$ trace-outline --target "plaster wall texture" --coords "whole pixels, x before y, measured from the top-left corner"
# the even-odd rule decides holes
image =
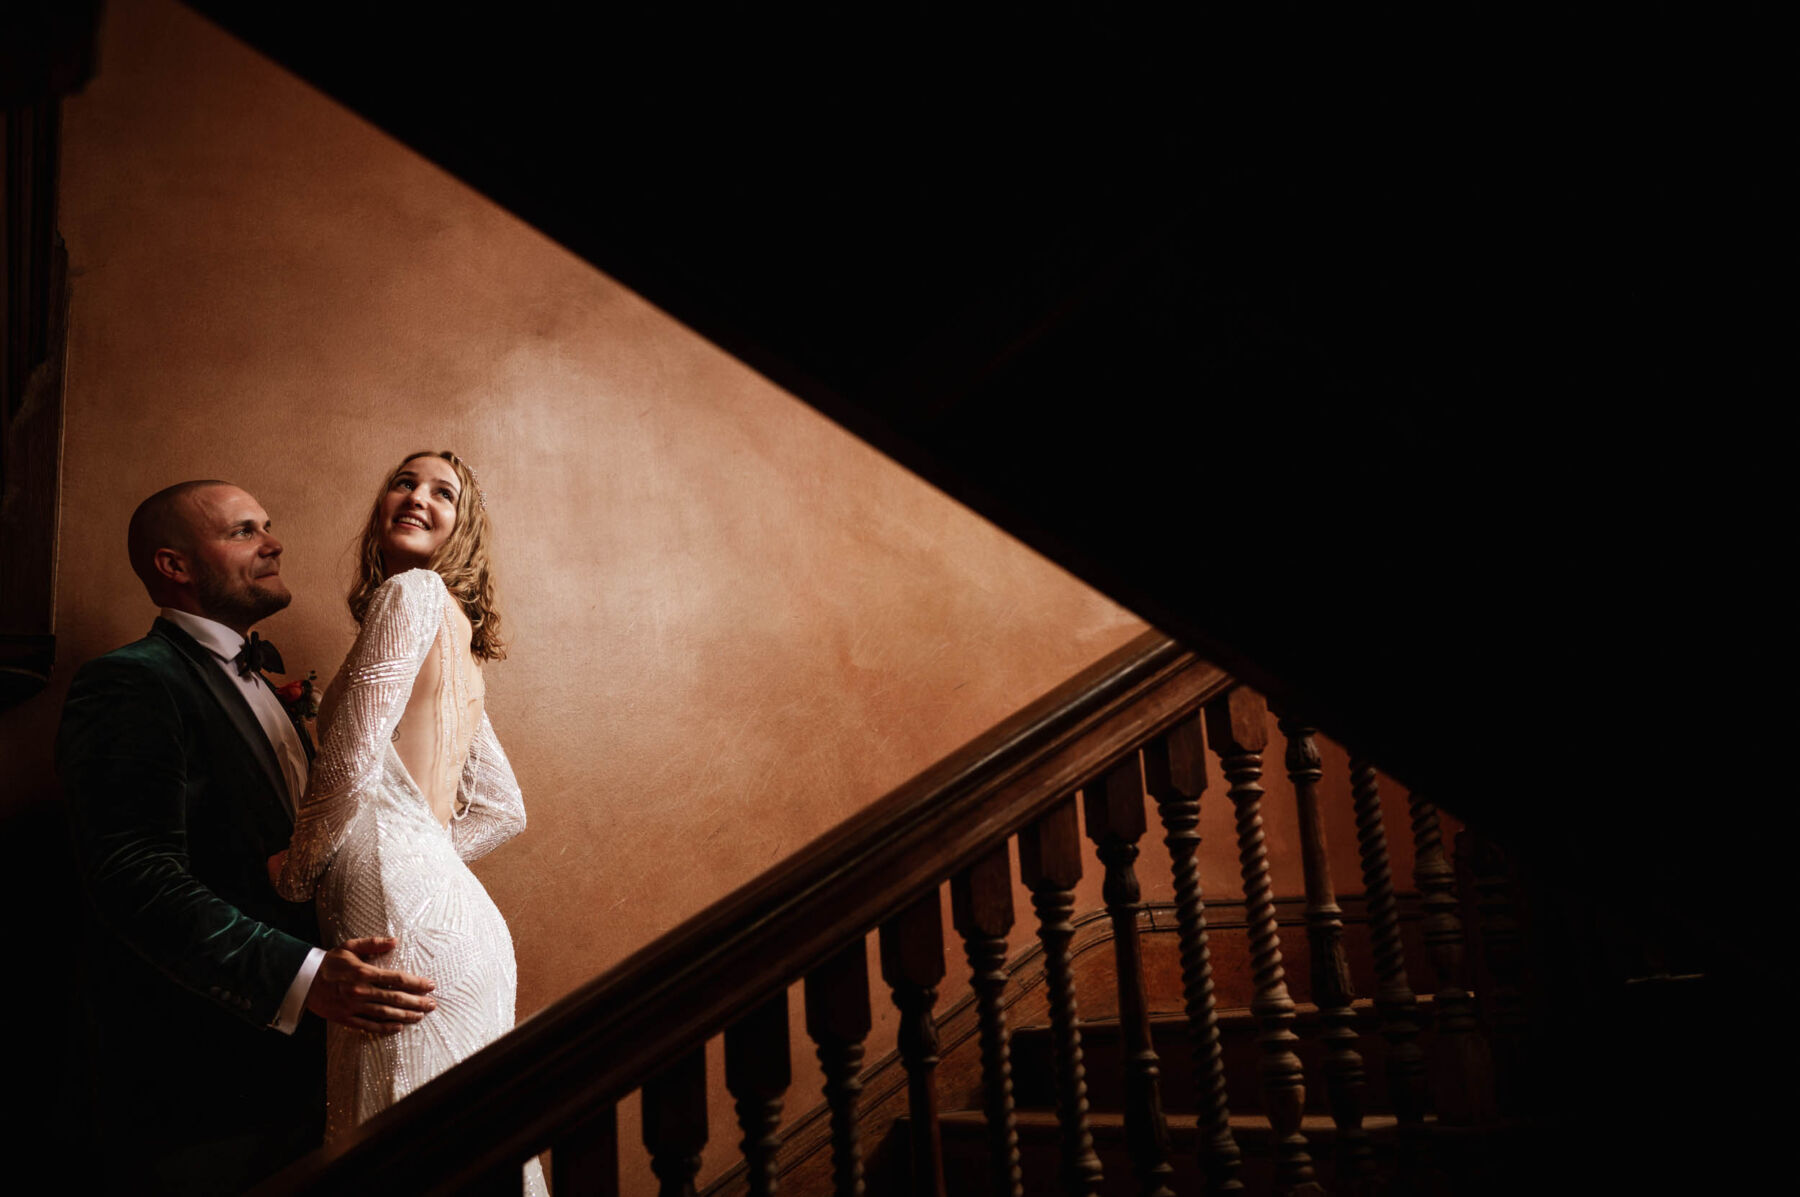
[[[489,711],[526,791],[530,829],[477,868],[515,933],[522,1018],[553,1001],[1142,630],[1139,620],[875,452],[630,292],[171,0],[120,0],[106,9],[98,77],[66,106],[62,220],[73,283],[57,620],[60,661],[49,692],[0,717],[9,817],[55,800],[48,753],[68,676],[80,662],[141,635],[154,615],[123,556],[125,520],[140,498],[183,477],[225,477],[249,489],[274,517],[294,605],[262,626],[294,671],[332,675],[355,632],[343,603],[354,540],[387,470],[416,449],[454,448],[478,469],[497,530],[495,554],[511,658],[488,669]],[[1298,839],[1276,740],[1269,753],[1268,833],[1279,893],[1300,892]],[[1209,894],[1241,894],[1228,804],[1208,796],[1202,864]],[[1341,886],[1355,889],[1354,833],[1338,753],[1329,808]],[[794,995],[794,1111],[813,1104],[819,1079]],[[723,1087],[716,1082],[707,1175],[729,1164],[736,1137]],[[1172,897],[1165,853],[1152,830],[1140,864],[1146,899]],[[947,1003],[967,986],[946,897]],[[894,1010],[879,991],[870,1060],[893,1048]],[[1099,907],[1099,866],[1090,857],[1079,908]],[[1030,901],[1021,889],[1015,946],[1028,942]],[[636,1103],[626,1104],[621,1134],[635,1138]]]

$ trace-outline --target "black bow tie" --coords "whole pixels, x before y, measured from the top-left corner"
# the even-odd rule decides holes
[[[282,674],[286,672],[281,656],[273,644],[260,638],[257,633],[252,632],[243,646],[233,660],[241,677],[249,677],[254,670]]]

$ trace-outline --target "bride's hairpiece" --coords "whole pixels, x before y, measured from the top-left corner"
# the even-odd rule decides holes
[[[486,506],[485,495],[477,474],[473,466],[453,452],[451,456],[453,461],[467,471],[475,487],[480,507],[484,510]]]

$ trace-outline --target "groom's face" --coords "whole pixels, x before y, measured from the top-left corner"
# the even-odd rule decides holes
[[[189,565],[197,599],[203,613],[231,626],[244,628],[287,607],[292,597],[280,575],[281,542],[273,534],[271,519],[253,497],[236,487],[220,486],[193,491],[188,503]]]

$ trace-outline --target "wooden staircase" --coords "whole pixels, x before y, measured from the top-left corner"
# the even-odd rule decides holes
[[[1012,1037],[1013,1076],[1023,1192],[1056,1192],[1061,1130],[1056,1112],[1052,1028],[1041,1024],[1020,1027]],[[1116,1018],[1083,1022],[1082,1031],[1091,1134],[1105,1177],[1097,1192],[1106,1196],[1137,1194],[1126,1125],[1126,1055],[1123,1032]],[[1218,1011],[1228,1090],[1243,1101],[1234,1107],[1228,1124],[1244,1158],[1238,1179],[1251,1194],[1275,1189],[1275,1142],[1260,1100],[1256,1062],[1257,1019],[1247,1006]],[[1154,1049],[1164,1065],[1160,1080],[1173,1169],[1169,1186],[1177,1193],[1201,1192],[1199,1102],[1189,1063],[1194,1057],[1193,1034],[1184,1015],[1156,1015],[1150,1020]],[[1428,1114],[1422,1128],[1427,1146],[1420,1161],[1421,1191],[1446,1193],[1511,1192],[1523,1179],[1479,1170],[1528,1128],[1502,1119],[1477,1127],[1442,1127]],[[957,1109],[942,1114],[946,1191],[951,1197],[994,1192],[986,1147],[985,1117],[980,1109]],[[1309,1087],[1300,1128],[1306,1139],[1319,1184],[1328,1192],[1359,1191],[1353,1171],[1339,1158],[1344,1142],[1333,1119],[1323,1086]],[[1384,1191],[1405,1164],[1399,1119],[1379,1097],[1364,1114],[1378,1189]],[[1296,1052],[1308,1077],[1325,1075],[1319,1008],[1306,1002],[1296,1006],[1294,1028],[1301,1040]],[[1381,1077],[1387,1058],[1374,1002],[1360,999],[1352,1005],[1369,1075]],[[1422,1043],[1429,1052],[1433,1041],[1429,998],[1421,1002]]]
[[[1415,793],[1407,798],[1414,893],[1397,890],[1374,767],[1350,761],[1361,897],[1336,899],[1325,841],[1321,760],[1311,727],[1283,722],[1307,895],[1277,901],[1262,818],[1262,758],[1272,736],[1263,698],[1154,631],[1105,659],[358,1129],[352,1141],[309,1155],[258,1193],[516,1193],[520,1161],[549,1148],[558,1193],[620,1193],[616,1103],[639,1090],[644,1142],[663,1194],[692,1194],[708,1137],[706,1041],[723,1034],[725,1086],[735,1101],[744,1162],[709,1191],[762,1193],[1125,1192],[1484,1192],[1508,1176],[1502,1144],[1535,1128],[1498,1105],[1490,1036],[1507,1064],[1528,1057],[1527,941],[1502,856],[1470,839],[1459,880],[1435,807]],[[1230,803],[1243,899],[1205,905],[1197,857],[1200,801]],[[783,1126],[791,1074],[789,985],[802,982],[805,1027],[824,1071],[824,1105]],[[900,1012],[897,1064],[865,1068],[873,989],[866,935],[877,932],[880,983]],[[1154,820],[1169,854],[1174,902],[1145,904],[1135,861]],[[946,1012],[936,1009],[947,966],[943,888],[973,992]],[[1086,839],[1103,866],[1105,910],[1076,916]],[[1034,934],[1014,937],[1013,840]]]

